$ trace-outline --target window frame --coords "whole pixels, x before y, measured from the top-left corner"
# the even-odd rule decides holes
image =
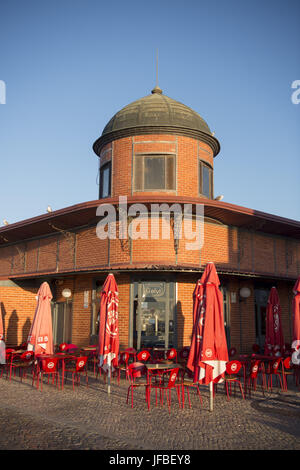
[[[112,172],[112,168],[111,161],[107,161],[109,162],[105,162],[100,168],[99,173],[100,171],[99,180],[99,199],[101,199],[106,198],[111,196],[111,188]],[[108,184],[109,186],[109,190],[107,195],[103,196],[103,178],[104,172],[107,167],[109,170],[109,180]]]
[[[177,188],[177,161],[176,154],[172,152],[168,153],[169,152],[152,152],[150,153],[135,153],[133,163],[133,192],[153,192],[155,191],[160,192],[176,192]],[[154,188],[150,189],[150,188],[145,189],[145,158],[164,158],[164,167],[165,175],[164,188]],[[172,157],[173,161],[173,188],[167,188],[167,180],[168,176],[167,170],[167,166],[166,162],[168,157]],[[141,159],[142,161],[141,165],[142,169],[142,188],[137,188],[136,161],[137,159]]]
[[[213,169],[211,165],[207,162],[203,160],[199,159],[198,168],[198,191],[200,196],[210,199],[213,199],[213,193],[214,195],[213,186]],[[203,193],[203,167],[204,167],[208,168],[209,172],[209,196]]]

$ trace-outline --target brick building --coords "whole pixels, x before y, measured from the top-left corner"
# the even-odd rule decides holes
[[[164,95],[157,86],[151,94],[130,104],[118,112],[108,123],[93,147],[99,158],[99,199],[79,204],[6,226],[0,228],[0,302],[7,345],[17,344],[26,340],[35,309],[37,289],[45,279],[50,285],[53,295],[53,326],[55,343],[69,341],[80,346],[95,343],[97,338],[97,319],[101,286],[109,272],[114,272],[119,289],[120,347],[160,345],[180,347],[190,344],[192,328],[192,296],[195,284],[209,260],[215,263],[222,285],[226,331],[229,346],[234,346],[241,352],[249,352],[253,343],[264,344],[266,304],[270,288],[275,285],[279,292],[285,341],[291,341],[291,318],[292,288],[300,272],[300,222],[260,212],[214,199],[213,183],[214,161],[220,150],[220,145],[203,119],[192,109]],[[159,236],[153,238],[148,216],[152,208],[162,204],[183,208],[187,205],[192,208],[191,227],[196,230],[196,207],[203,207],[204,223],[200,226],[204,236],[202,245],[195,249],[188,249],[187,237],[176,238],[176,218],[172,212],[169,220],[152,210],[151,220],[159,230]],[[97,229],[105,214],[99,215],[97,208],[105,203],[116,209],[116,221],[113,225],[117,235],[113,238],[98,238]],[[126,224],[140,233],[140,237],[120,238],[120,196],[127,198]],[[161,230],[169,226],[170,236],[164,237]],[[243,286],[249,297],[240,297]],[[143,209],[139,212],[133,210],[138,203]],[[180,226],[182,230],[187,222],[183,220]]]

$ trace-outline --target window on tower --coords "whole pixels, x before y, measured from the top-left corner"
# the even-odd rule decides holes
[[[100,167],[100,185],[99,198],[105,198],[110,196],[111,194],[111,162],[109,162]]]
[[[176,190],[176,179],[175,168],[176,164],[175,155],[167,154],[169,155],[155,154],[149,155],[135,155],[134,160],[134,191],[141,191],[164,190]]]
[[[205,162],[199,160],[199,191],[200,195],[204,196],[211,199],[213,198],[213,171],[212,167]]]

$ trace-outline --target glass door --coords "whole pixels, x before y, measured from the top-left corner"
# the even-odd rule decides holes
[[[269,292],[265,289],[255,289],[255,320],[256,338],[256,342],[262,350],[264,348],[266,329],[266,310]]]
[[[52,317],[53,339],[54,344],[68,343],[72,343],[72,302],[54,302],[52,305]]]
[[[134,294],[133,345],[137,350],[148,347],[159,347],[168,348],[174,346],[175,340],[174,310],[175,302],[175,294],[174,283],[161,281],[143,281],[134,283]]]

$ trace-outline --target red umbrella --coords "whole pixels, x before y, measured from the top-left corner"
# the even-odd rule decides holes
[[[217,383],[223,379],[226,369],[226,364],[228,361],[228,354],[223,315],[223,297],[219,287],[220,283],[214,263],[208,263],[203,274],[194,291],[194,323],[191,346],[188,360],[187,367],[194,372],[194,380],[202,384]],[[198,304],[196,308],[196,301]]]
[[[38,297],[36,310],[29,334],[28,339],[28,350],[34,350],[34,354],[53,354],[53,340],[52,327],[51,304],[52,294],[49,286],[47,282],[44,282],[40,287],[37,295]]]
[[[0,312],[0,364],[5,364],[6,360],[6,349],[4,339],[4,333],[2,316],[1,309]]]
[[[0,340],[4,340],[4,332],[3,323],[2,314],[0,310]]]
[[[99,366],[108,372],[108,392],[110,392],[110,375],[113,368],[118,365],[119,343],[118,314],[118,288],[113,274],[109,274],[107,277],[102,289],[100,307],[99,344],[98,348],[99,360]]]
[[[285,347],[284,343],[282,327],[281,316],[281,308],[278,293],[276,288],[272,287],[269,297],[267,305],[266,318],[266,330],[264,351],[266,355],[281,356],[283,355]]]
[[[292,309],[293,313],[293,342],[298,341],[297,345],[299,346],[300,344],[300,277],[299,277],[294,286],[293,291],[294,294],[293,303]]]

